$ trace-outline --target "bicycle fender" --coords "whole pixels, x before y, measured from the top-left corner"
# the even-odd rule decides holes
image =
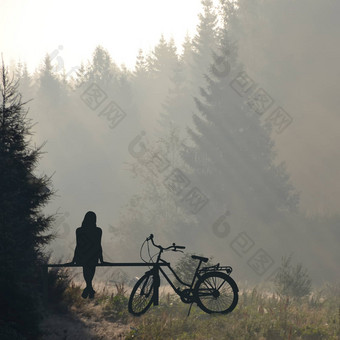
[[[239,289],[236,283],[229,275],[225,274],[226,275],[226,279],[233,288],[238,292],[239,292]],[[195,285],[194,289],[195,291],[197,287],[198,288],[199,283],[204,280],[207,276],[211,276],[210,275],[215,272],[210,272],[203,274],[200,279],[200,280],[197,281]],[[217,273],[219,273],[218,271]]]

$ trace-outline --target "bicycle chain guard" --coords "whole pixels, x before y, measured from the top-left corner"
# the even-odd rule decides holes
[[[180,294],[180,298],[183,303],[192,303],[194,301],[193,296],[192,294],[191,296],[192,291],[189,289],[186,289],[182,290]]]

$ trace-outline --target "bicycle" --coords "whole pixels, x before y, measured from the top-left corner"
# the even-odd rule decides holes
[[[167,281],[180,298],[183,303],[191,304],[188,312],[188,316],[194,302],[205,312],[210,314],[215,313],[226,314],[232,312],[238,303],[238,288],[234,280],[229,276],[232,271],[231,266],[220,266],[219,263],[213,266],[200,268],[202,262],[206,263],[210,259],[192,254],[192,258],[198,260],[199,262],[193,277],[191,284],[182,281],[171,267],[170,263],[165,261],[161,257],[162,253],[166,251],[179,251],[184,252],[178,249],[185,249],[185,246],[179,246],[174,243],[170,246],[165,248],[154,243],[152,233],[143,243],[141,247],[140,254],[141,259],[146,262],[141,255],[143,247],[146,241],[149,249],[149,241],[160,250],[155,255],[158,259],[153,263],[153,268],[146,272],[137,282],[133,288],[128,303],[128,309],[130,313],[136,316],[142,315],[150,308],[152,304],[155,306],[159,304],[160,271]],[[167,266],[178,281],[183,285],[190,288],[181,289],[180,287],[176,287],[161,267]],[[149,251],[150,261],[152,258]]]

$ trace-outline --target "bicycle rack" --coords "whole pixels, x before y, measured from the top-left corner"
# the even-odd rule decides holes
[[[206,267],[201,268],[199,271],[200,272],[220,271],[226,271],[227,274],[230,275],[232,271],[232,267],[230,266],[220,266],[220,265],[218,262],[217,264],[212,266]]]

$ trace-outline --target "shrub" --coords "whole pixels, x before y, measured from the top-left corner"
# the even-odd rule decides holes
[[[290,256],[282,258],[281,266],[274,280],[277,289],[277,293],[281,295],[296,298],[300,298],[309,295],[311,291],[311,280],[308,274],[307,269],[305,269],[301,263],[294,266],[291,264],[292,256],[291,254]]]
[[[113,321],[117,321],[126,322],[128,318],[128,299],[125,295],[118,294],[114,296],[111,296],[104,307],[104,315]]]
[[[199,261],[191,258],[192,254],[186,253],[180,258],[176,264],[175,269],[176,274],[178,275],[180,279],[186,283],[191,283],[194,274],[197,267]],[[209,266],[213,264],[209,261],[213,260],[211,259],[205,264],[201,265],[201,269],[204,266]]]
[[[60,310],[64,310],[65,308],[63,303],[65,297],[65,293],[69,286],[72,280],[69,269],[67,268],[54,267],[48,271],[48,306]]]

